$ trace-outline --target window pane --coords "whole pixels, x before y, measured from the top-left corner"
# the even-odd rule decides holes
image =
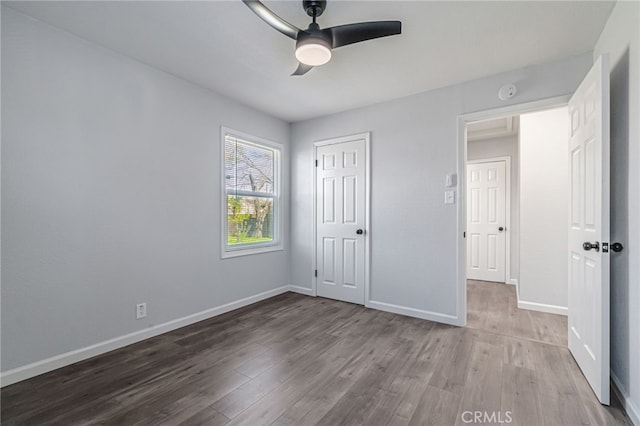
[[[274,152],[272,149],[260,147],[227,136],[225,139],[225,165],[226,187],[228,192],[239,191],[247,191],[273,194],[274,183]]]
[[[228,219],[228,227],[227,244],[230,246],[244,244],[273,242],[274,238],[274,222],[273,199],[266,197],[248,197],[228,195],[227,199]]]

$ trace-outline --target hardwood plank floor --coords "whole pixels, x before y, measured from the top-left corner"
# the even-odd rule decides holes
[[[507,336],[543,342],[558,345],[567,346],[567,320],[566,316],[522,309],[517,308],[517,302],[515,286],[499,283],[471,280],[467,280],[467,327],[480,329]]]
[[[289,293],[1,389],[1,420],[3,425],[270,425],[327,425],[348,424],[379,425],[462,425],[475,411],[487,412],[486,424],[497,423],[509,411],[515,425],[575,425],[629,424],[619,406],[600,406],[572,358],[553,331],[545,325],[534,327],[525,338],[497,333],[523,329],[525,325],[511,309],[492,318],[484,313],[493,299],[509,303],[509,297],[494,298],[480,292],[474,313],[477,329],[455,327],[374,310],[347,303]],[[535,341],[533,337],[549,340],[551,344]],[[502,318],[510,325],[503,329]]]

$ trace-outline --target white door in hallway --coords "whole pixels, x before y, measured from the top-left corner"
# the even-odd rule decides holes
[[[494,162],[468,162],[467,167],[467,278],[477,280],[500,282],[504,283],[506,274],[505,260],[506,254],[506,161],[496,161]]]
[[[569,169],[570,175],[569,226],[569,277],[568,306],[569,348],[601,403],[609,404],[610,395],[609,312],[610,295],[609,284],[609,148],[609,69],[608,56],[603,56],[598,59],[569,102],[570,128]]]
[[[366,228],[367,211],[366,180],[368,134],[336,139],[316,145],[316,293],[320,296],[364,305],[365,297],[365,280],[368,232]]]

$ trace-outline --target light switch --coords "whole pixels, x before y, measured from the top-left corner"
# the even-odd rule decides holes
[[[455,204],[455,191],[445,191],[444,203],[447,204]]]
[[[455,187],[457,184],[457,175],[454,173],[450,174],[447,174],[445,178],[445,187],[450,188]]]

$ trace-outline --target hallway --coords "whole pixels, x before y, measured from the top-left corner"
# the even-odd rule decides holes
[[[567,317],[560,315],[522,309],[518,309],[515,286],[506,284],[471,280],[467,280],[467,327],[491,332],[506,336],[514,337],[567,347]]]

